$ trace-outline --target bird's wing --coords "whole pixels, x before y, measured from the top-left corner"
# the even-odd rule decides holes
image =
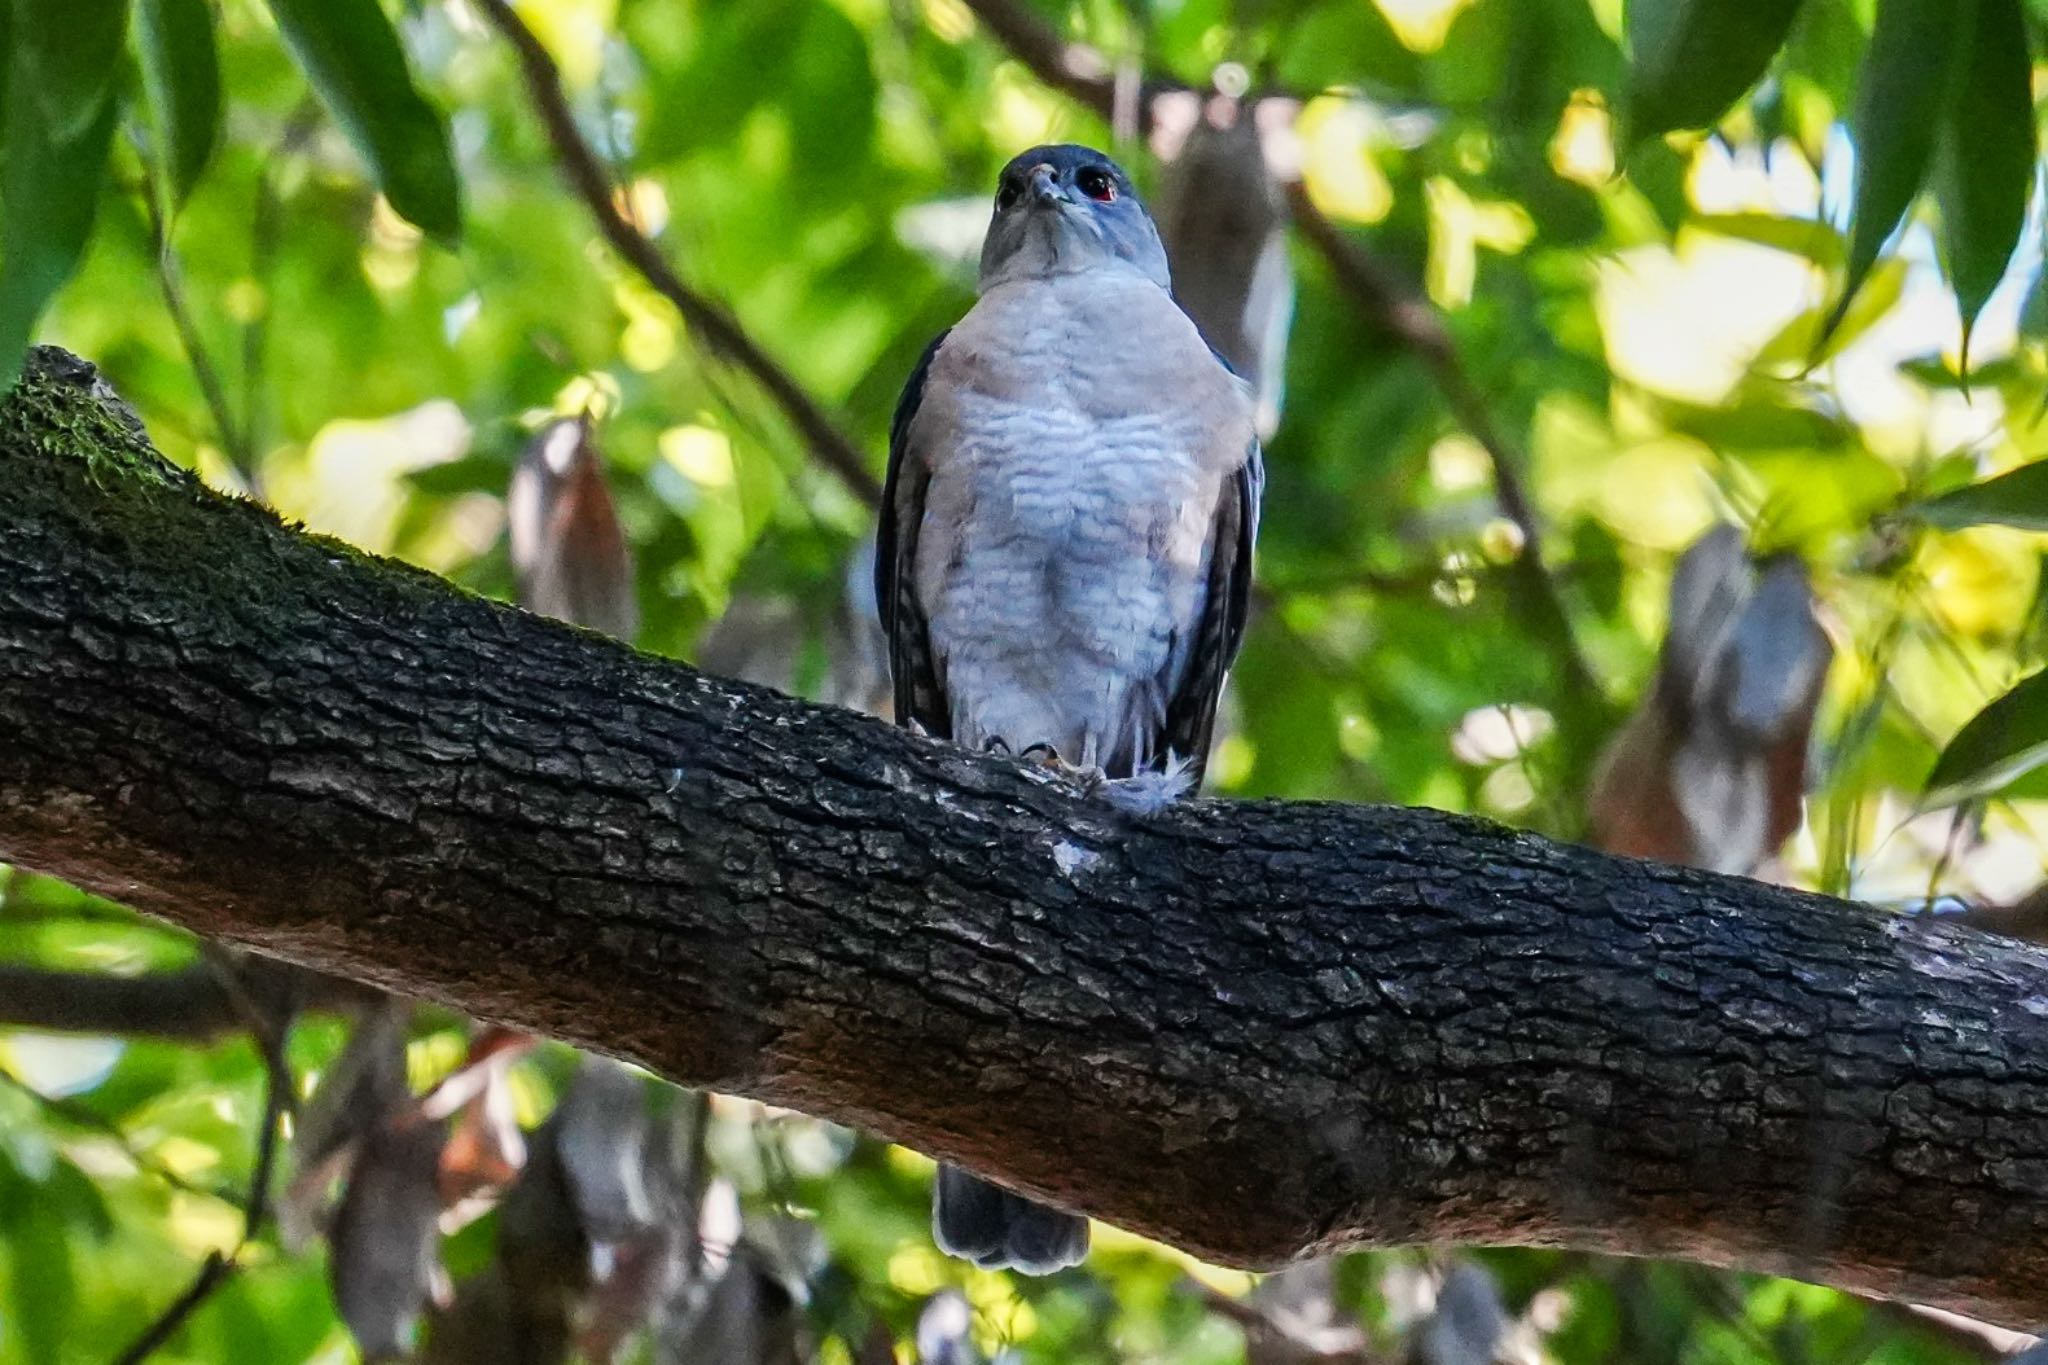
[[[1241,644],[1248,612],[1254,547],[1264,482],[1261,444],[1253,437],[1243,460],[1224,483],[1215,511],[1208,558],[1208,577],[1201,612],[1194,626],[1179,684],[1168,700],[1160,748],[1189,763],[1189,772],[1198,782],[1209,754],[1217,704],[1229,669]]]
[[[880,513],[875,566],[875,595],[888,645],[896,721],[903,725],[918,724],[927,734],[950,739],[951,722],[929,637],[928,623],[916,596],[914,562],[923,521],[930,471],[921,455],[910,447],[909,430],[920,405],[931,363],[948,334],[943,332],[926,348],[903,390],[891,424],[888,468]]]

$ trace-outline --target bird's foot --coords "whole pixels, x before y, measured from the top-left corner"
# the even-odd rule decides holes
[[[1093,795],[1107,779],[1100,767],[1072,765],[1066,762],[1050,744],[1035,743],[1020,751],[1016,756],[1043,780],[1059,781],[1076,788],[1084,795]]]
[[[1015,754],[1040,781],[1060,781],[1086,797],[1101,799],[1116,809],[1138,816],[1153,816],[1189,793],[1197,781],[1189,761],[1169,755],[1164,768],[1140,772],[1125,778],[1111,778],[1097,765],[1076,766],[1065,761],[1050,744],[1036,743]],[[1001,741],[991,741],[991,751],[1010,753],[1006,745],[994,749]]]

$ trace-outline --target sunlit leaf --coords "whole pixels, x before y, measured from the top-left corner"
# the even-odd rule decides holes
[[[222,101],[211,14],[205,0],[137,0],[136,26],[143,87],[156,129],[158,163],[173,204],[181,204],[193,188],[212,154],[217,136]]]
[[[1932,807],[1951,804],[1994,791],[2048,761],[2048,670],[2029,675],[1967,722],[1943,751],[1927,781],[1922,805]]]
[[[444,243],[455,239],[460,231],[461,210],[459,186],[445,120],[412,83],[398,35],[376,0],[269,0],[279,28],[316,93],[373,172],[396,212]]]
[[[1860,71],[1858,97],[1851,129],[1857,158],[1846,275],[1842,293],[1821,334],[1823,344],[1844,319],[1885,244],[1924,186],[1937,131],[1950,99],[1949,75],[1962,44],[1955,0],[1880,0],[1871,37]]]
[[[2019,0],[1974,0],[1957,11],[1970,17],[1956,71],[1954,100],[1942,127],[1933,180],[1940,211],[1942,258],[1962,313],[1962,368],[1967,375],[1969,341],[1975,320],[2005,272],[2023,228],[2034,177],[2037,138],[2033,112],[2027,35]]]
[[[1765,381],[1755,381],[1737,390],[1726,405],[1708,406],[1661,398],[1656,404],[1660,417],[1671,430],[1691,435],[1720,450],[1772,450],[1801,449],[1817,453],[1843,445],[1852,438],[1853,429],[1835,414],[1801,401],[1796,391]]]
[[[68,144],[85,136],[106,109],[120,72],[120,57],[128,11],[127,0],[41,0],[15,6],[14,42],[18,45],[22,71],[30,71],[45,129],[55,141]]]
[[[1411,89],[1421,74],[1414,53],[1399,41],[1379,7],[1369,4],[1334,4],[1311,8],[1299,22],[1287,26],[1278,75],[1283,81],[1311,90],[1364,81],[1372,88]]]
[[[0,168],[0,314],[0,391],[13,385],[43,309],[76,268],[91,232],[106,157],[117,110],[114,100],[103,101],[97,115],[76,138],[60,138],[47,101],[37,96],[40,69],[29,65],[35,60],[21,30],[16,32],[7,84],[7,153]]]
[[[1904,262],[1895,259],[1882,262],[1871,272],[1863,288],[1842,307],[1818,306],[1793,319],[1758,352],[1757,363],[1763,367],[1819,364],[1839,355],[1888,315],[1903,295],[1906,273]]]
[[[1784,41],[1799,10],[1801,0],[1632,0],[1626,12],[1631,61],[1627,84],[1626,107],[1631,140],[1643,140],[1679,128],[1708,128],[1757,82]]]
[[[1913,513],[1931,524],[1949,529],[1990,523],[2035,531],[2048,531],[2048,459],[2031,463],[1984,481],[1952,491],[1918,505]]]
[[[1838,268],[1846,257],[1846,243],[1842,234],[1831,225],[1815,219],[1797,218],[1758,212],[1735,212],[1731,213],[1698,215],[1688,219],[1687,228],[1765,246],[1806,259],[1824,268]]]

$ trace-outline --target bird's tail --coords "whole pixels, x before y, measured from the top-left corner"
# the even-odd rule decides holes
[[[1086,1255],[1089,1239],[1089,1220],[1023,1198],[954,1167],[940,1165],[936,1179],[933,1204],[933,1233],[940,1250],[988,1269],[1012,1268],[1026,1274],[1045,1275],[1079,1263]]]

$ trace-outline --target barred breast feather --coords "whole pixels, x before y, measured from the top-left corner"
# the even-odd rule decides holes
[[[1052,746],[1065,761],[1121,776],[1158,767],[1170,753],[1199,767],[1206,755],[1216,696],[1242,630],[1260,475],[1251,396],[1162,289],[1138,278],[1079,275],[995,287],[930,351],[896,424],[878,587],[897,660],[899,714],[969,746]]]

